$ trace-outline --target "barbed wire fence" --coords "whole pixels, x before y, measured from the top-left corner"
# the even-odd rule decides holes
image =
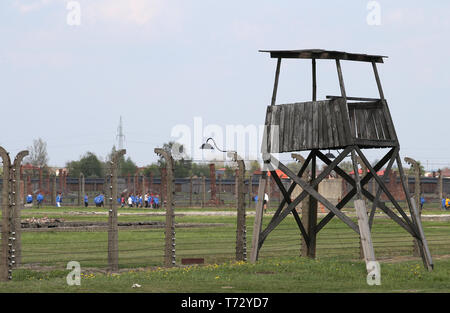
[[[12,168],[6,152],[3,162],[2,201],[2,258],[1,269],[4,279],[9,280],[16,269],[63,269],[68,262],[76,260],[86,269],[106,272],[132,268],[188,265],[189,260],[211,264],[246,260],[246,247],[251,245],[251,236],[253,232],[254,206],[252,199],[258,187],[258,176],[242,176],[242,196],[238,204],[237,177],[226,179],[217,176],[216,185],[211,177],[172,178],[167,168],[161,177],[138,175],[122,177],[110,173],[108,177],[92,179],[81,177],[74,178],[50,176],[48,180],[49,193],[53,197],[47,197],[48,204],[54,205],[54,195],[61,190],[65,190],[63,205],[68,207],[63,216],[56,216],[55,212],[34,210],[32,214],[37,216],[50,215],[47,221],[22,220],[19,228],[17,223],[18,218],[11,214],[21,210],[9,210],[15,205],[21,207],[25,197],[27,177],[22,175],[22,183],[16,166]],[[347,259],[360,259],[359,237],[338,221],[333,221],[319,233],[317,241],[317,257],[341,257]],[[377,258],[412,257],[413,243],[409,235],[397,225],[377,214],[373,229],[373,241]],[[301,255],[301,237],[293,217],[288,217],[267,239],[260,253],[260,258],[287,256],[297,257]],[[448,221],[434,221],[425,219],[423,223],[432,255],[450,255],[450,226]],[[117,201],[120,195],[136,194],[150,192],[161,197],[161,207],[164,211],[134,206],[128,216],[125,209],[113,216],[109,210],[114,210],[121,204]],[[85,193],[89,194],[90,199],[100,193],[107,195],[106,206],[84,211],[72,208],[80,207]],[[275,188],[269,187],[267,191],[270,195],[269,207],[279,201]],[[238,207],[242,206],[242,200],[245,204],[244,223],[238,221]],[[176,210],[175,203],[177,208],[195,208],[191,215]],[[245,234],[243,244],[239,247],[239,234]],[[222,209],[221,213],[214,216],[214,208]],[[442,184],[444,191],[448,180],[442,179]],[[273,214],[269,211],[264,214],[269,217]],[[22,258],[18,263],[18,250]],[[16,189],[22,185],[23,192]],[[16,176],[11,176],[14,168]],[[24,215],[29,216],[24,209]]]

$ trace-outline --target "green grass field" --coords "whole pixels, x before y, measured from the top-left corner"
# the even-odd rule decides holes
[[[372,229],[376,258],[381,262],[381,286],[369,286],[366,282],[366,271],[364,262],[359,259],[359,240],[357,234],[337,219],[333,219],[319,234],[317,240],[317,258],[312,260],[299,256],[300,246],[300,233],[294,220],[290,215],[269,236],[261,249],[259,261],[255,264],[234,261],[236,228],[236,217],[231,215],[189,215],[196,211],[229,211],[233,210],[185,209],[177,208],[176,251],[177,267],[163,269],[164,229],[119,229],[119,258],[120,272],[111,274],[107,272],[107,230],[77,231],[23,231],[22,236],[23,249],[22,266],[13,271],[13,281],[0,284],[0,292],[197,292],[450,292],[450,222],[432,221],[423,221],[425,231],[435,263],[435,268],[431,273],[425,270],[420,259],[412,257],[412,238],[400,227],[389,219],[377,218]],[[107,215],[95,215],[91,212],[108,212],[103,208],[61,208],[45,207],[41,209],[25,209],[22,213],[22,218],[47,216],[72,221],[107,222]],[[147,213],[163,213],[163,210],[130,209],[120,209],[118,213],[137,213],[133,215],[119,215],[119,222],[164,221],[164,216]],[[80,286],[68,286],[66,282],[68,261],[77,261],[81,264],[82,277]],[[204,258],[206,264],[194,266],[181,266],[181,258]],[[247,215],[247,246],[250,253],[253,215]],[[206,227],[180,227],[188,223],[208,223]],[[134,283],[140,284],[142,288],[130,288]],[[264,223],[268,223],[270,216],[265,216]]]

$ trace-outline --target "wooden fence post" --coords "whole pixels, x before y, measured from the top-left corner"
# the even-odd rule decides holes
[[[357,214],[358,220],[358,224],[360,232],[360,240],[363,251],[363,257],[367,265],[370,261],[375,261],[375,255],[371,237],[366,206],[366,201],[358,199],[354,201],[355,205],[355,209]]]
[[[112,271],[118,271],[119,265],[118,229],[117,199],[117,176],[119,163],[119,159],[127,152],[123,149],[114,153],[111,158],[110,165],[110,175],[109,183],[110,181],[109,192],[109,205],[108,228],[108,259],[109,269]]]
[[[360,166],[361,166],[362,172],[361,178],[362,178],[367,174],[368,170],[367,166],[365,164],[360,156],[356,156],[356,159]],[[364,246],[362,245],[364,244],[362,240],[363,240],[363,236],[360,236],[360,258],[363,259],[365,258]],[[367,201],[366,199],[362,200],[365,202],[365,207],[367,210],[368,204],[367,206]],[[355,210],[356,208],[356,203],[355,205]]]

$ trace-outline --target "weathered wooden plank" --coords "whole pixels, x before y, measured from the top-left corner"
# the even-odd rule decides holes
[[[348,108],[351,109],[369,109],[378,108],[382,108],[382,105],[380,101],[378,100],[379,101],[369,102],[352,102],[348,103]]]
[[[344,144],[347,145],[351,143],[351,135],[350,128],[349,115],[347,103],[347,99],[344,81],[341,67],[339,59],[336,59],[336,65],[341,93],[342,98],[337,100],[340,106],[341,110],[340,109],[343,123],[344,135]]]
[[[301,118],[301,127],[303,135],[301,147],[304,148],[307,146],[308,140],[308,108],[307,104],[305,104],[303,110]]]
[[[380,111],[379,109],[376,109],[373,114],[374,114],[374,118],[377,134],[377,139],[380,140],[385,140],[386,138],[386,136],[384,132],[383,127],[381,120]]]
[[[355,110],[357,123],[357,138],[363,139],[366,138],[366,128],[364,122],[364,110],[363,110],[357,109],[359,110]]]
[[[358,225],[360,232],[360,236],[362,247],[363,247],[364,257],[366,264],[371,261],[375,261],[375,256],[368,220],[366,205],[364,200],[355,200],[354,203],[358,219]]]
[[[337,129],[338,141],[338,146],[345,146],[346,140],[344,130],[343,121],[341,113],[341,106],[339,102],[339,100],[335,100],[334,106],[335,116],[336,125]]]
[[[362,119],[361,119],[363,135],[362,135],[364,139],[369,139],[369,126],[367,122],[367,116],[368,118],[367,112],[368,114],[367,110],[361,110],[362,112]]]
[[[393,140],[382,140],[376,139],[378,140],[362,139],[357,139],[359,138],[355,139],[355,144],[359,145],[357,146],[374,147],[392,147],[397,146],[397,141]]]
[[[390,140],[392,139],[391,135],[389,131],[389,127],[387,122],[386,119],[385,112],[382,110],[378,110],[379,116],[379,120],[382,127],[383,132],[386,140]]]
[[[339,145],[339,140],[337,123],[336,116],[336,103],[333,102],[335,101],[330,101],[329,106],[331,122],[332,133],[333,141],[333,146],[338,147]]]
[[[292,149],[296,151],[302,149],[302,143],[304,135],[302,131],[301,119],[304,112],[305,103],[301,103],[294,108],[293,114],[295,117],[295,124],[293,128],[293,144],[295,148],[296,149]]]
[[[332,114],[330,110],[330,103],[328,100],[324,105],[325,111],[327,131],[327,143],[328,147],[333,147],[335,146],[333,137],[332,118]]]
[[[321,107],[321,115],[322,123],[321,121],[322,128],[322,132],[321,137],[319,141],[319,144],[323,150],[323,148],[327,148],[329,147],[328,138],[327,118],[326,113],[326,108],[328,104],[328,102],[327,101],[323,101]]]
[[[317,102],[312,102],[313,117],[312,118],[312,147],[316,149],[317,148],[319,147],[318,139],[319,135],[319,103]]]
[[[373,111],[376,109],[368,109],[366,110],[365,111],[365,122],[367,129],[367,139],[376,140],[377,138],[376,130],[375,128],[375,124],[373,116]]]
[[[316,101],[317,97],[317,86],[316,69],[316,61],[313,57],[312,62],[312,101]]]
[[[284,106],[279,106],[279,138],[280,142],[279,143],[280,151],[284,151],[285,146],[285,114],[286,110],[282,107]]]
[[[271,131],[271,129],[270,124],[272,116],[271,118],[272,107],[274,106],[267,106],[266,113],[266,117],[264,130],[263,137],[263,145],[265,145],[265,147],[263,146],[262,148],[264,152],[268,152],[271,151],[270,137]]]
[[[260,239],[260,235],[262,227],[263,211],[263,203],[265,190],[268,179],[266,172],[264,172],[260,179],[259,183],[258,194],[258,200],[256,208],[256,213],[254,221],[253,233],[252,240],[252,246],[250,260],[253,263],[257,261],[258,257],[259,249],[260,245],[259,243]]]
[[[355,112],[355,108],[350,108],[349,106],[349,113],[350,123],[350,127],[351,133],[353,137],[356,137],[356,121]]]
[[[270,136],[271,144],[271,148],[270,152],[277,153],[279,152],[279,148],[278,144],[279,140],[279,130],[278,132],[279,127],[279,123],[277,119],[277,114],[279,111],[280,106],[272,106],[271,119],[271,138]]]
[[[358,97],[351,97],[347,96],[347,100],[354,101],[377,101],[381,99],[376,98]],[[342,96],[338,96],[328,95],[327,94],[326,99],[333,99],[342,98]]]
[[[299,103],[298,103],[293,106],[289,107],[287,113],[289,116],[289,128],[290,126],[289,133],[289,144],[290,148],[289,151],[296,150],[294,142],[295,142],[295,135],[296,137],[295,130],[296,124],[298,121],[298,116],[296,116],[295,110],[297,106],[299,106],[304,105]]]
[[[398,140],[397,137],[395,129],[390,112],[387,104],[386,100],[381,100],[382,106],[383,104],[383,109],[384,115],[386,119],[386,122],[388,125],[390,139],[394,140]]]
[[[297,118],[298,122],[298,132],[300,135],[298,139],[298,150],[305,148],[306,142],[306,135],[307,137],[306,130],[305,122],[306,108],[307,103],[305,103],[299,108],[298,113],[299,114]]]
[[[278,58],[277,63],[276,71],[275,75],[275,79],[274,83],[273,92],[272,96],[271,105],[274,106],[276,102],[276,98],[277,94],[278,84],[280,72],[281,62],[281,58]]]
[[[313,120],[313,106],[311,105],[306,105],[306,120],[307,134],[306,147],[311,147],[313,142],[313,133],[312,129],[313,125],[312,118]]]

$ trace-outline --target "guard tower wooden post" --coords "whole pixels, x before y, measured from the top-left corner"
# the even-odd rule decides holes
[[[351,53],[313,49],[309,50],[262,50],[277,60],[273,92],[271,104],[267,108],[262,150],[265,172],[269,171],[284,198],[281,202],[266,228],[262,230],[262,218],[255,219],[255,224],[252,243],[251,261],[255,261],[266,238],[286,216],[292,213],[304,240],[308,246],[309,256],[314,257],[316,235],[335,215],[357,233],[364,242],[371,241],[369,237],[375,209],[379,208],[413,237],[417,243],[425,267],[430,271],[433,267],[433,262],[414,201],[411,197],[401,162],[399,151],[400,147],[378,73],[377,63],[383,63],[384,56]],[[312,63],[312,101],[276,105],[276,99],[282,59],[309,59]],[[346,94],[340,60],[367,62],[371,63],[380,98],[353,97]],[[328,59],[335,61],[341,94],[326,96],[326,100],[317,100],[316,60]],[[336,206],[318,193],[318,184],[333,171],[339,175],[353,187]],[[395,161],[397,164],[410,215],[406,214],[386,186],[385,180]],[[276,158],[275,153],[310,151],[299,172],[295,173]],[[355,196],[358,201],[358,213],[364,213],[357,224],[340,210]],[[388,151],[382,159],[372,166],[363,152],[366,149],[384,149]],[[308,216],[300,218],[295,208],[306,196],[310,196]],[[338,166],[349,154],[351,157],[355,174],[353,178]],[[275,169],[283,171],[293,182],[288,189],[284,187]],[[322,203],[330,212],[317,223],[317,202]],[[369,170],[360,177],[358,171],[358,156]],[[366,186],[372,178],[378,187],[375,195],[367,190]],[[364,216],[366,214],[363,196],[373,204],[367,220]],[[399,215],[380,200],[381,193],[385,194]],[[292,201],[291,194],[297,184],[304,190]],[[338,155],[333,161],[320,150],[337,151]],[[320,174],[316,173],[316,160],[324,162],[326,167]],[[311,169],[309,181],[301,177],[309,165]],[[373,257],[371,247],[367,247],[366,261]],[[386,165],[384,178],[378,177],[377,172]],[[308,218],[308,229],[305,229],[302,218]],[[263,200],[263,194],[259,194],[258,198]],[[262,183],[267,184],[267,179],[262,179]],[[263,185],[258,190],[264,190]],[[262,207],[258,205],[257,210]]]

